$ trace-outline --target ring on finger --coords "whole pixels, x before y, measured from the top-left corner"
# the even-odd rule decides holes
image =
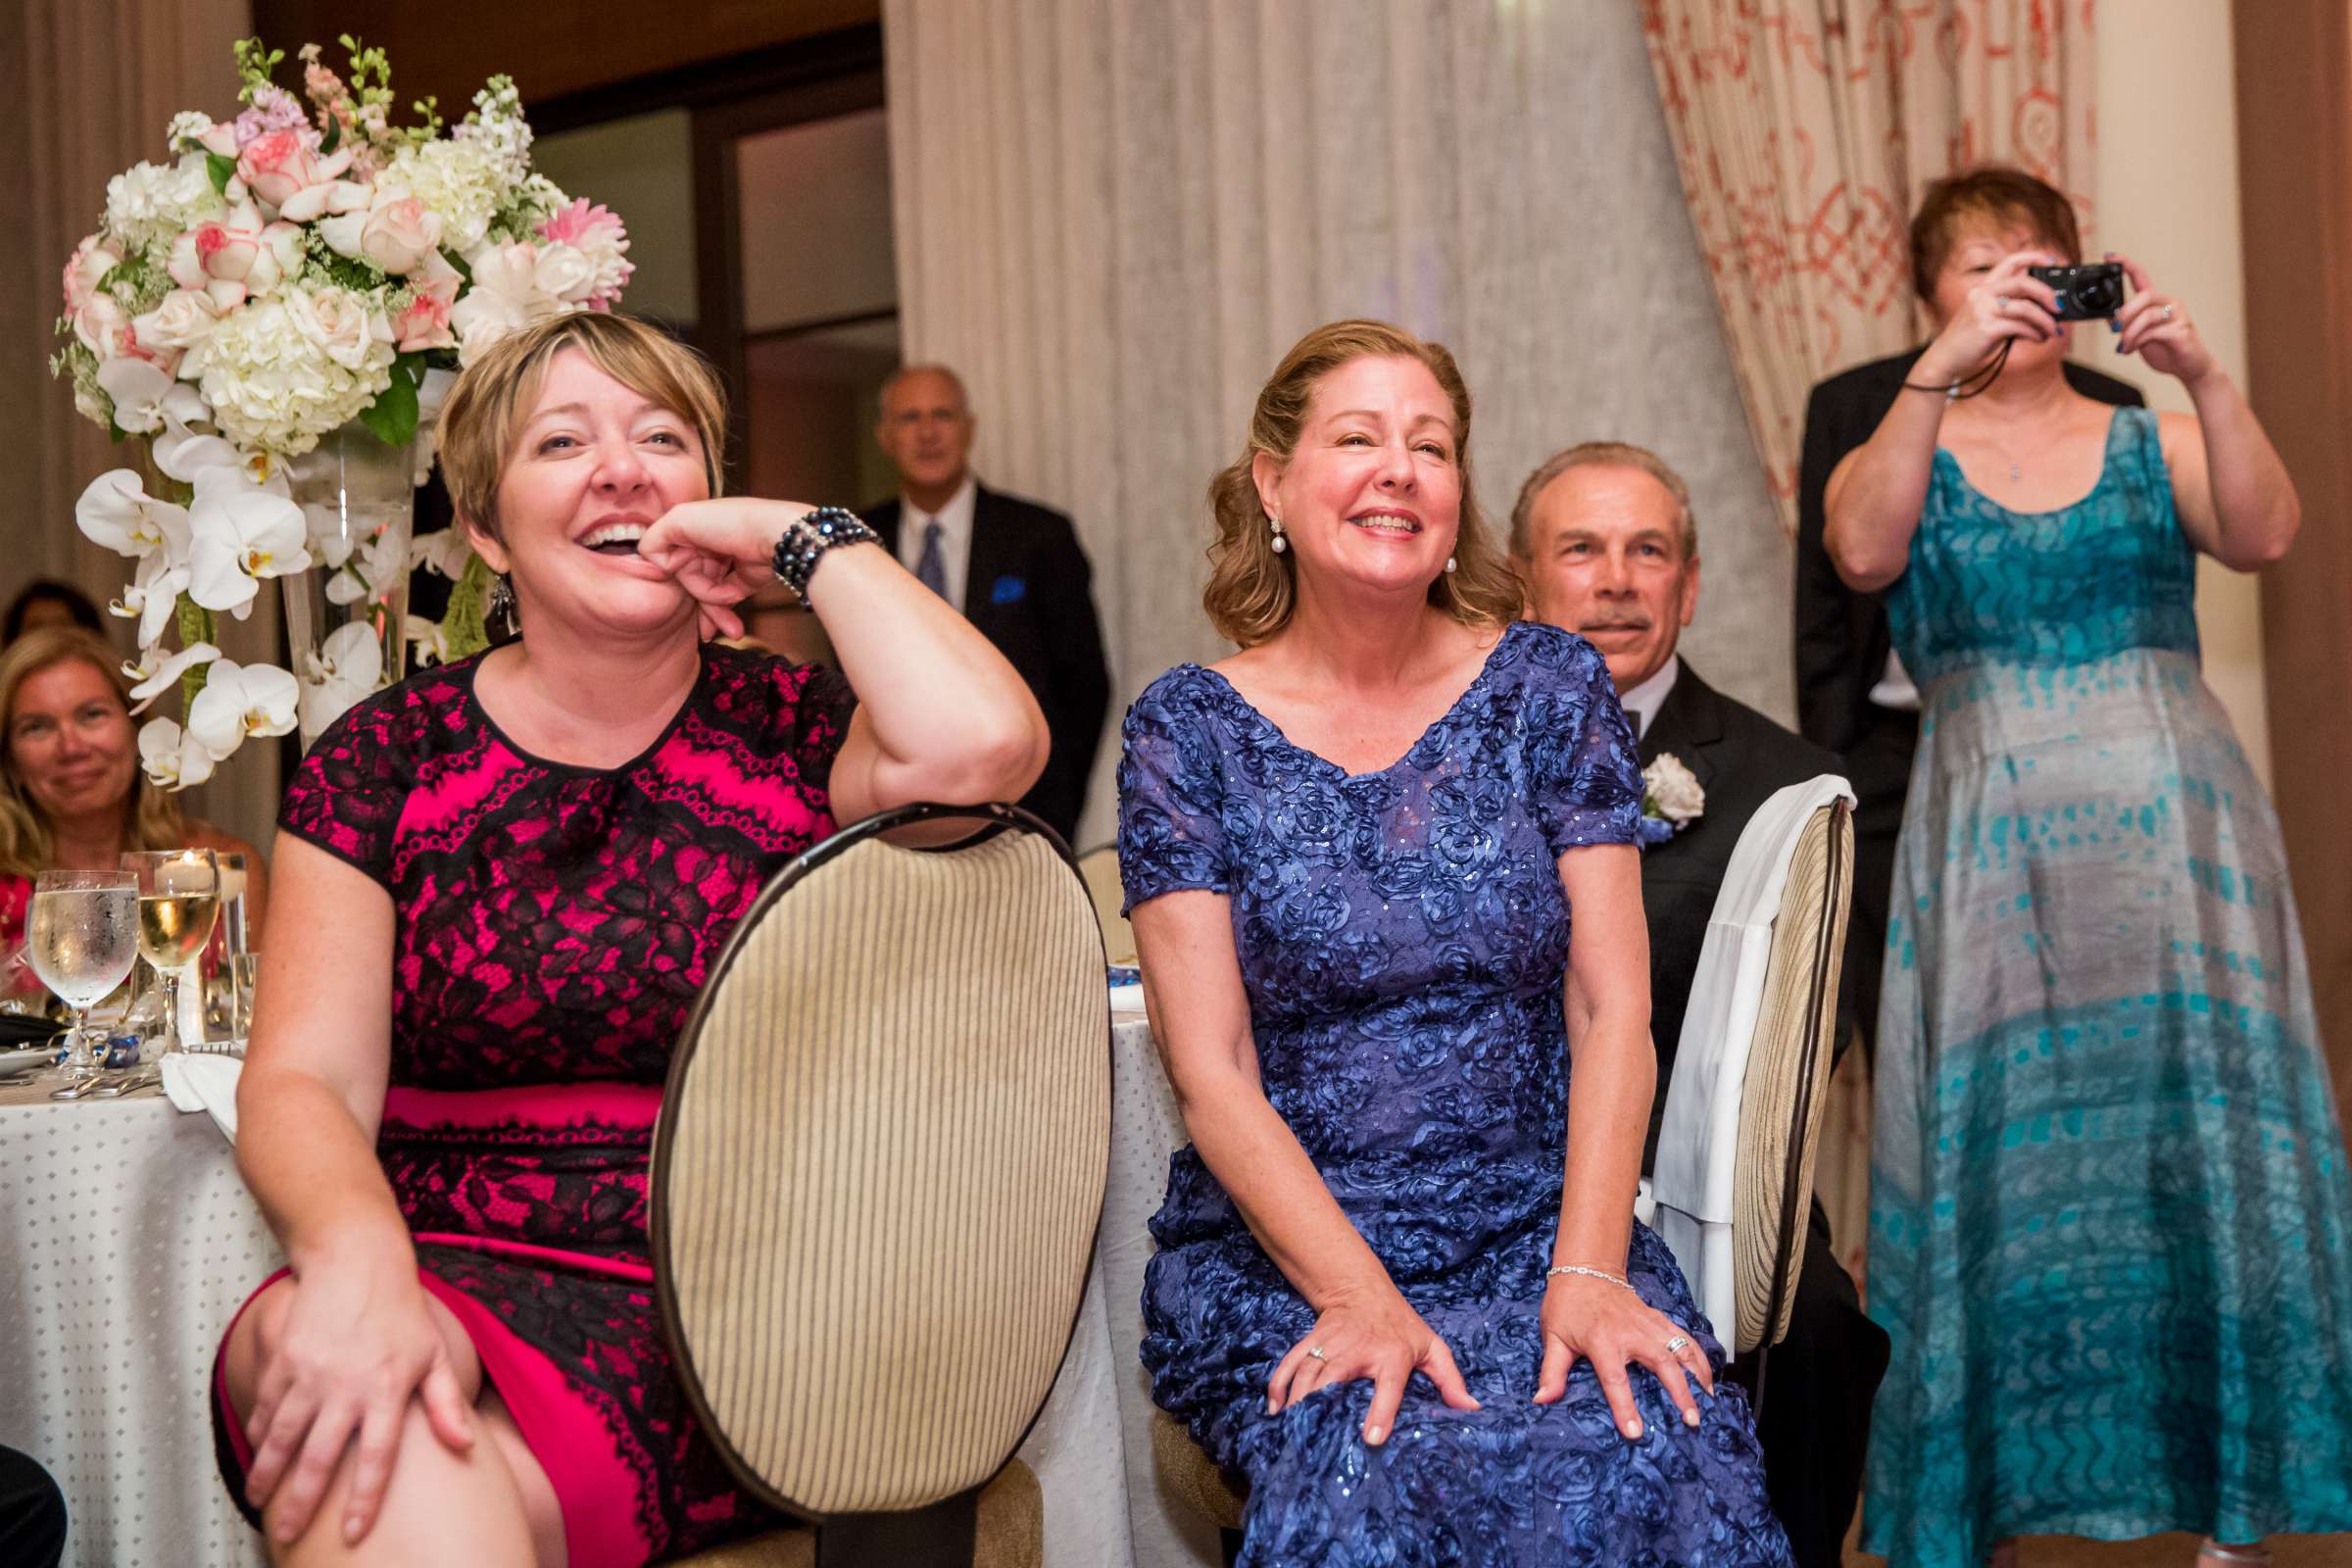
[[[1688,1335],[1677,1334],[1666,1342],[1665,1350],[1670,1354],[1676,1354],[1690,1346],[1693,1342]]]
[[[2160,308],[2159,314],[2162,319],[2169,321],[2175,318],[2175,308],[2169,303]]]
[[[1320,1362],[1327,1362],[1329,1358],[1326,1350],[1319,1345],[1310,1345],[1306,1352],[1308,1356]]]

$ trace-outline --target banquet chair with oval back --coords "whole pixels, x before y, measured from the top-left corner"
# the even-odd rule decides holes
[[[655,1144],[651,1231],[658,1299],[690,1405],[745,1489],[806,1525],[684,1559],[707,1568],[895,1564],[912,1568],[1037,1568],[1043,1557],[1042,1496],[1014,1451],[1041,1411],[1075,1330],[1109,1159],[1110,1070],[1103,950],[1089,892],[1052,830],[1015,808],[911,806],[854,824],[797,858],[766,887],[713,966],[671,1066]],[[978,833],[945,849],[905,849],[884,837],[898,827],[958,818]]]
[[[1667,1242],[1732,1358],[1732,1371],[1761,1407],[1770,1348],[1787,1336],[1807,1234],[1806,1217],[1838,1022],[1837,1005],[1852,878],[1852,796],[1844,779],[1826,776],[1780,791],[1755,811],[1736,848],[1707,931],[1667,1098],[1656,1177],[1645,1182],[1638,1208]],[[1228,1564],[1238,1555],[1247,1489],[1219,1469],[1172,1417],[1153,1412],[1152,1449],[1160,1481],[1177,1499],[1218,1525]]]
[[[1078,857],[1078,867],[1093,899],[1102,933],[1106,958],[1111,964],[1133,966],[1137,961],[1137,949],[1132,927],[1122,912],[1123,893],[1115,845],[1104,844]]]

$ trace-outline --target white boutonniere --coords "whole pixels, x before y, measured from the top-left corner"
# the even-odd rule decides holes
[[[1643,844],[1663,843],[1703,814],[1705,803],[1704,791],[1689,768],[1674,755],[1662,753],[1642,769],[1642,837]]]

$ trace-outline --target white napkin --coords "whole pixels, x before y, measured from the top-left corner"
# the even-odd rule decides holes
[[[1114,1020],[1145,1017],[1146,1009],[1144,989],[1141,982],[1130,984],[1116,985],[1109,988],[1109,1008]]]
[[[182,1112],[207,1111],[223,1137],[233,1146],[236,1139],[236,1092],[243,1065],[241,1058],[223,1054],[173,1054],[161,1058],[162,1089],[174,1106]]]

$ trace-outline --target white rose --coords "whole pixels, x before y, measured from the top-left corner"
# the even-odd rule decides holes
[[[176,289],[165,297],[155,310],[133,318],[133,328],[139,342],[150,349],[192,350],[209,337],[218,324],[219,311],[208,292],[200,289]],[[184,379],[195,379],[201,372],[201,362],[192,365],[184,360],[179,370]]]
[[[356,371],[366,368],[375,354],[376,342],[391,343],[390,323],[350,291],[331,287],[312,291],[292,290],[285,299],[287,315],[297,330],[342,368]]]
[[[533,282],[538,289],[568,304],[583,304],[594,287],[597,275],[595,265],[578,249],[568,244],[550,243],[541,247],[533,267]]]
[[[394,195],[387,199],[379,198],[369,211],[360,236],[360,253],[394,276],[407,273],[421,264],[439,246],[443,225],[440,217],[412,195]]]
[[[1679,826],[1699,816],[1704,811],[1704,791],[1690,770],[1671,754],[1661,754],[1642,770],[1643,792],[1642,814],[1658,816]]]

